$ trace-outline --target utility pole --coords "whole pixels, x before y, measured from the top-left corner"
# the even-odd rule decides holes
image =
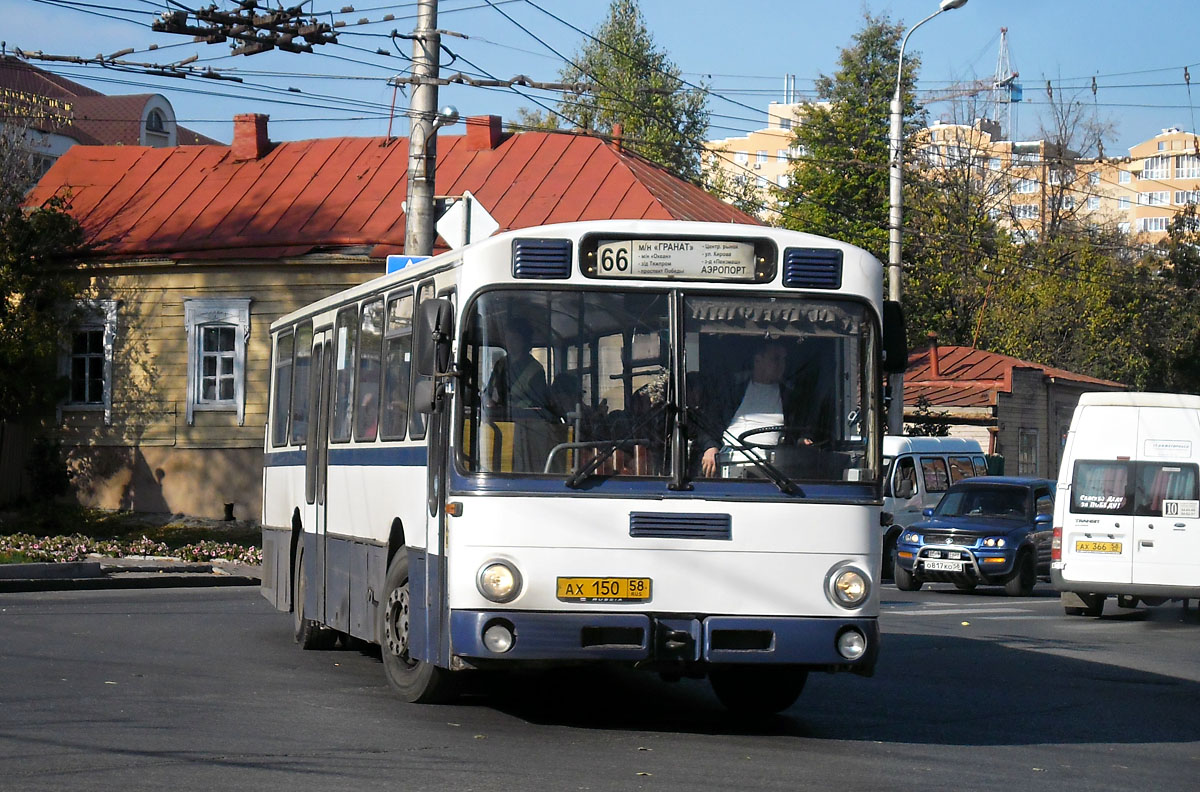
[[[902,240],[903,160],[903,72],[904,52],[909,36],[922,25],[941,14],[964,6],[969,0],[940,0],[938,10],[913,25],[903,37],[899,49],[895,90],[890,104],[889,161],[889,262],[887,267],[888,279],[888,299],[900,303],[902,296],[902,270],[901,247]],[[897,372],[889,376],[892,403],[888,413],[888,434],[903,435],[903,372]]]
[[[436,152],[435,119],[437,114],[440,49],[440,35],[437,29],[437,0],[418,0],[417,25],[413,35],[412,71],[413,79],[410,107],[410,122],[405,243],[405,255],[431,256],[435,237],[434,198],[435,190]]]

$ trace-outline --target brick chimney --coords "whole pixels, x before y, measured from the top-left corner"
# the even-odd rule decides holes
[[[495,149],[503,138],[502,117],[495,115],[469,117],[466,122],[466,148],[470,151],[481,151]]]
[[[613,145],[618,152],[623,151],[623,144],[622,140],[623,134],[623,123],[615,123],[612,128],[612,133],[611,137]]]
[[[929,347],[929,356],[930,374],[931,378],[936,379],[941,378],[940,362],[938,348],[938,337],[936,332],[931,331],[928,333]]]
[[[271,147],[268,137],[267,126],[269,116],[262,114],[251,113],[234,115],[234,136],[232,146],[232,153],[236,161],[256,160],[260,159],[268,153]]]

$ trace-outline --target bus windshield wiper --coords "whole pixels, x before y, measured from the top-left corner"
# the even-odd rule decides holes
[[[740,452],[748,459],[782,492],[786,494],[803,496],[803,493],[795,483],[760,453],[757,447],[748,445],[741,442],[726,428],[718,432],[713,432],[713,422],[696,407],[685,407],[688,417],[696,421],[704,431],[712,435],[720,436],[731,447]]]
[[[642,441],[637,435],[649,424],[651,419],[662,413],[668,402],[664,401],[650,410],[633,425],[627,435],[617,440],[598,445],[596,455],[584,465],[579,468],[567,478],[565,483],[567,487],[576,488],[591,475],[619,449],[631,443]]]

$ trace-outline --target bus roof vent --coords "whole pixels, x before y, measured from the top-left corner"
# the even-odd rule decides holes
[[[550,279],[567,278],[571,275],[572,244],[570,239],[540,239],[522,238],[513,241],[513,276],[517,278],[538,279]]]
[[[688,513],[630,512],[630,537],[642,538],[732,540],[731,516],[727,514]]]
[[[806,248],[788,248],[784,250],[783,263],[783,282],[786,287],[796,288],[837,290],[842,287],[843,250],[838,249]]]

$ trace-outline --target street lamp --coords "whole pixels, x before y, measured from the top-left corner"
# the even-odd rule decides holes
[[[890,188],[888,294],[890,300],[900,302],[902,290],[901,248],[903,164],[902,157],[903,112],[902,85],[904,51],[909,37],[922,25],[944,12],[960,8],[969,0],[940,0],[938,10],[912,26],[903,37],[899,53],[895,91],[890,103],[890,123],[889,180]],[[903,434],[903,371],[890,376],[893,409],[889,410],[889,433],[895,435]]]

